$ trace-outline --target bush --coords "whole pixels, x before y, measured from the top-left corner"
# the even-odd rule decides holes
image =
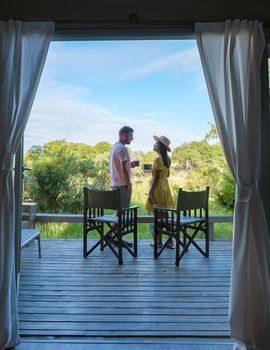
[[[225,172],[223,175],[223,179],[220,187],[218,192],[216,194],[219,201],[222,205],[228,209],[232,210],[234,209],[235,197],[235,182],[234,180],[229,172]]]

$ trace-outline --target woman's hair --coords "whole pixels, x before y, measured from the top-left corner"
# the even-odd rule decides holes
[[[159,141],[160,151],[160,153],[161,155],[165,166],[168,168],[170,167],[170,163],[171,163],[170,159],[168,155],[168,151],[165,145]]]

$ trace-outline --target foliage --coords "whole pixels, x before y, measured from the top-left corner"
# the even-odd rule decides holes
[[[39,210],[50,213],[63,212],[67,212],[74,213],[82,211],[83,205],[83,196],[82,191],[83,185],[88,184],[96,188],[108,188],[109,183],[108,168],[108,153],[111,148],[110,144],[104,142],[97,144],[96,148],[88,145],[72,143],[68,143],[63,140],[58,140],[47,143],[43,147],[35,146],[30,149],[25,156],[25,165],[31,167],[31,173],[26,175],[24,183],[25,187],[24,192],[24,199],[32,200],[38,203]]]
[[[216,194],[219,202],[226,208],[232,211],[233,211],[234,207],[235,199],[235,182],[232,177],[228,170],[223,174],[220,189]]]
[[[139,160],[140,162],[140,166],[142,170],[143,168],[143,164],[153,164],[153,162],[157,155],[156,152],[152,151],[145,152],[141,151],[135,151],[131,149],[129,149],[129,153],[132,160]]]
[[[204,141],[192,141],[188,143],[185,143],[178,147],[174,149],[172,156],[174,163],[178,163],[182,170],[187,170],[202,167],[214,163],[220,164],[221,167],[225,163],[223,153],[220,144],[216,144],[210,145],[207,141],[203,140]],[[192,166],[187,167],[187,163]]]
[[[109,167],[109,158],[103,155],[96,160],[95,165],[95,171],[93,174],[93,178],[94,180],[90,187],[96,189],[106,190],[110,189]]]
[[[58,153],[54,155],[45,155],[36,159],[34,163],[31,164],[32,172],[26,179],[26,189],[28,189],[29,196],[39,203],[39,209],[55,213],[58,209],[63,210],[65,197],[69,191],[69,177],[65,174],[73,174],[76,168],[73,157],[60,156]]]
[[[234,187],[234,183],[224,158],[222,149],[220,143],[211,144],[206,140],[215,139],[218,137],[216,126],[214,124],[210,124],[210,131],[207,133],[202,141],[194,141],[182,144],[182,145],[173,150],[173,160],[176,165],[177,163],[181,170],[186,172],[186,178],[184,186],[186,190],[199,190],[207,186],[210,186],[210,197],[212,201],[216,201],[224,207],[224,209],[233,209],[235,192]]]
[[[25,166],[33,168],[30,173],[25,174],[24,189],[24,199],[37,202],[39,211],[51,213],[61,212],[66,213],[78,213],[83,211],[83,196],[82,189],[85,184],[98,189],[109,189],[109,153],[112,146],[106,142],[101,142],[94,146],[78,143],[69,143],[64,140],[54,140],[42,146],[33,146],[25,156]],[[174,149],[172,156],[172,164],[170,184],[175,201],[180,186],[188,190],[198,190],[210,185],[211,205],[218,205],[224,211],[233,210],[235,190],[235,186],[225,161],[220,143],[209,143],[208,141],[217,137],[217,132],[214,124],[210,124],[210,130],[201,141],[193,141],[185,143]],[[132,170],[133,193],[132,198],[133,204],[140,204],[140,213],[146,214],[145,205],[150,185],[151,173],[143,171],[143,164],[152,164],[156,155],[154,151],[144,152],[130,150],[131,160],[140,160],[140,166]]]
[[[215,124],[213,123],[207,123],[210,125],[210,129],[206,134],[204,138],[204,140],[208,142],[208,141],[213,140],[218,140],[219,138],[217,128]]]

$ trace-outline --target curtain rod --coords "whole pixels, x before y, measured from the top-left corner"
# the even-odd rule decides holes
[[[90,21],[55,21],[56,25],[56,29],[62,29],[66,28],[71,29],[96,29],[100,28],[115,29],[117,28],[122,29],[129,28],[127,29],[136,28],[188,28],[193,29],[195,22],[168,21],[148,20],[144,20],[144,21],[136,19],[136,14],[130,14],[130,19],[121,21],[117,20],[113,21],[96,21],[98,20]]]
[[[56,22],[54,40],[68,40],[72,39],[77,40],[128,40],[137,39],[141,40],[154,39],[190,39],[194,37],[194,23],[154,21],[145,21],[132,20],[128,21],[88,21]]]

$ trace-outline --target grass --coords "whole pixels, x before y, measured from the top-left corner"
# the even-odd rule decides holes
[[[37,228],[41,229],[42,233],[42,238],[47,239],[82,239],[83,235],[83,225],[79,223],[47,223],[43,224],[41,223],[37,223]],[[232,223],[219,223],[214,225],[215,235],[216,239],[232,239]],[[152,237],[150,230],[149,224],[138,224],[138,235],[139,239],[151,239]],[[93,239],[98,237],[98,233],[93,233],[92,235]]]
[[[37,223],[37,227],[42,230],[42,237],[49,239],[82,239],[83,225],[80,223],[44,223],[46,224]],[[214,227],[215,239],[232,239],[232,223],[217,223]],[[139,239],[151,239],[152,237],[149,224],[138,224],[138,235]],[[220,208],[214,207],[216,208],[211,208],[210,213],[221,214],[230,214],[229,212],[225,213]],[[131,203],[140,205],[139,215],[143,215],[148,214],[142,203],[135,203]],[[98,234],[93,233],[92,236],[93,238],[97,238]]]
[[[42,231],[42,238],[45,239],[83,239],[83,225],[80,223],[47,223],[43,224],[37,222],[36,227]],[[149,225],[145,224],[138,224],[138,239],[151,239],[152,237],[150,232]],[[97,233],[93,232],[91,235],[94,239],[99,237]]]

